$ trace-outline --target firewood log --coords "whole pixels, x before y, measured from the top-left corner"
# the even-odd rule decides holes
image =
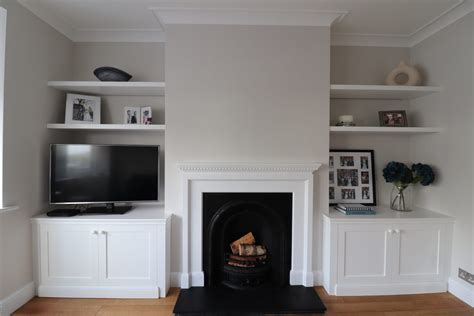
[[[266,254],[266,249],[264,246],[260,245],[254,245],[244,244],[240,244],[239,247],[239,255],[242,256],[258,256]]]
[[[232,253],[235,255],[239,253],[239,245],[242,244],[247,244],[251,245],[255,244],[255,239],[251,231],[249,233],[243,236],[237,240],[231,243],[230,246]]]

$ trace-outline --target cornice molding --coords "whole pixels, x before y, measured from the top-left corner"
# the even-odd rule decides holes
[[[201,24],[214,25],[271,25],[294,26],[323,26],[330,27],[333,22],[337,21],[341,21],[348,12],[347,11],[313,10],[283,10],[261,9],[223,8],[193,8],[171,7],[152,7],[150,8],[162,26],[173,24],[193,24],[197,25]]]
[[[474,11],[474,0],[459,0],[458,2],[428,22],[411,33],[406,35],[374,34],[344,33],[331,33],[331,46],[372,46],[395,47],[412,47],[419,43],[453,23],[470,13]]]
[[[224,164],[220,163],[183,163],[177,165],[178,169],[183,172],[201,173],[216,172],[222,173],[223,172],[227,173],[244,172],[262,173],[275,172],[308,172],[312,173],[318,170],[321,165],[320,163],[300,164],[268,164],[256,163],[252,164],[234,163],[228,163]]]

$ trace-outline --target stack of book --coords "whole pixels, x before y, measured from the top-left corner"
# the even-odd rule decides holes
[[[346,215],[373,215],[376,213],[372,206],[365,206],[361,204],[337,204],[335,207],[336,210]]]

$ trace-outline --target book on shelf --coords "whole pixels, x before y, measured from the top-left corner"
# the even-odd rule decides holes
[[[376,214],[375,210],[371,209],[363,210],[345,210],[340,208],[336,206],[335,209],[336,210],[346,215],[374,215]]]
[[[373,210],[373,207],[360,204],[337,204],[336,207],[346,211],[350,210],[351,211],[358,211]]]

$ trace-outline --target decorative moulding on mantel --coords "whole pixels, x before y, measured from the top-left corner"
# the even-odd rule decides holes
[[[185,172],[310,172],[314,172],[319,169],[321,165],[320,163],[302,164],[246,164],[236,163],[226,164],[204,163],[185,163],[181,164],[178,164],[178,170]]]
[[[347,11],[317,10],[283,10],[261,9],[235,8],[194,8],[172,7],[152,7],[151,9],[162,26],[173,24],[186,24],[227,25],[272,25],[295,26],[323,26],[330,27],[333,22],[342,20],[348,12]]]

